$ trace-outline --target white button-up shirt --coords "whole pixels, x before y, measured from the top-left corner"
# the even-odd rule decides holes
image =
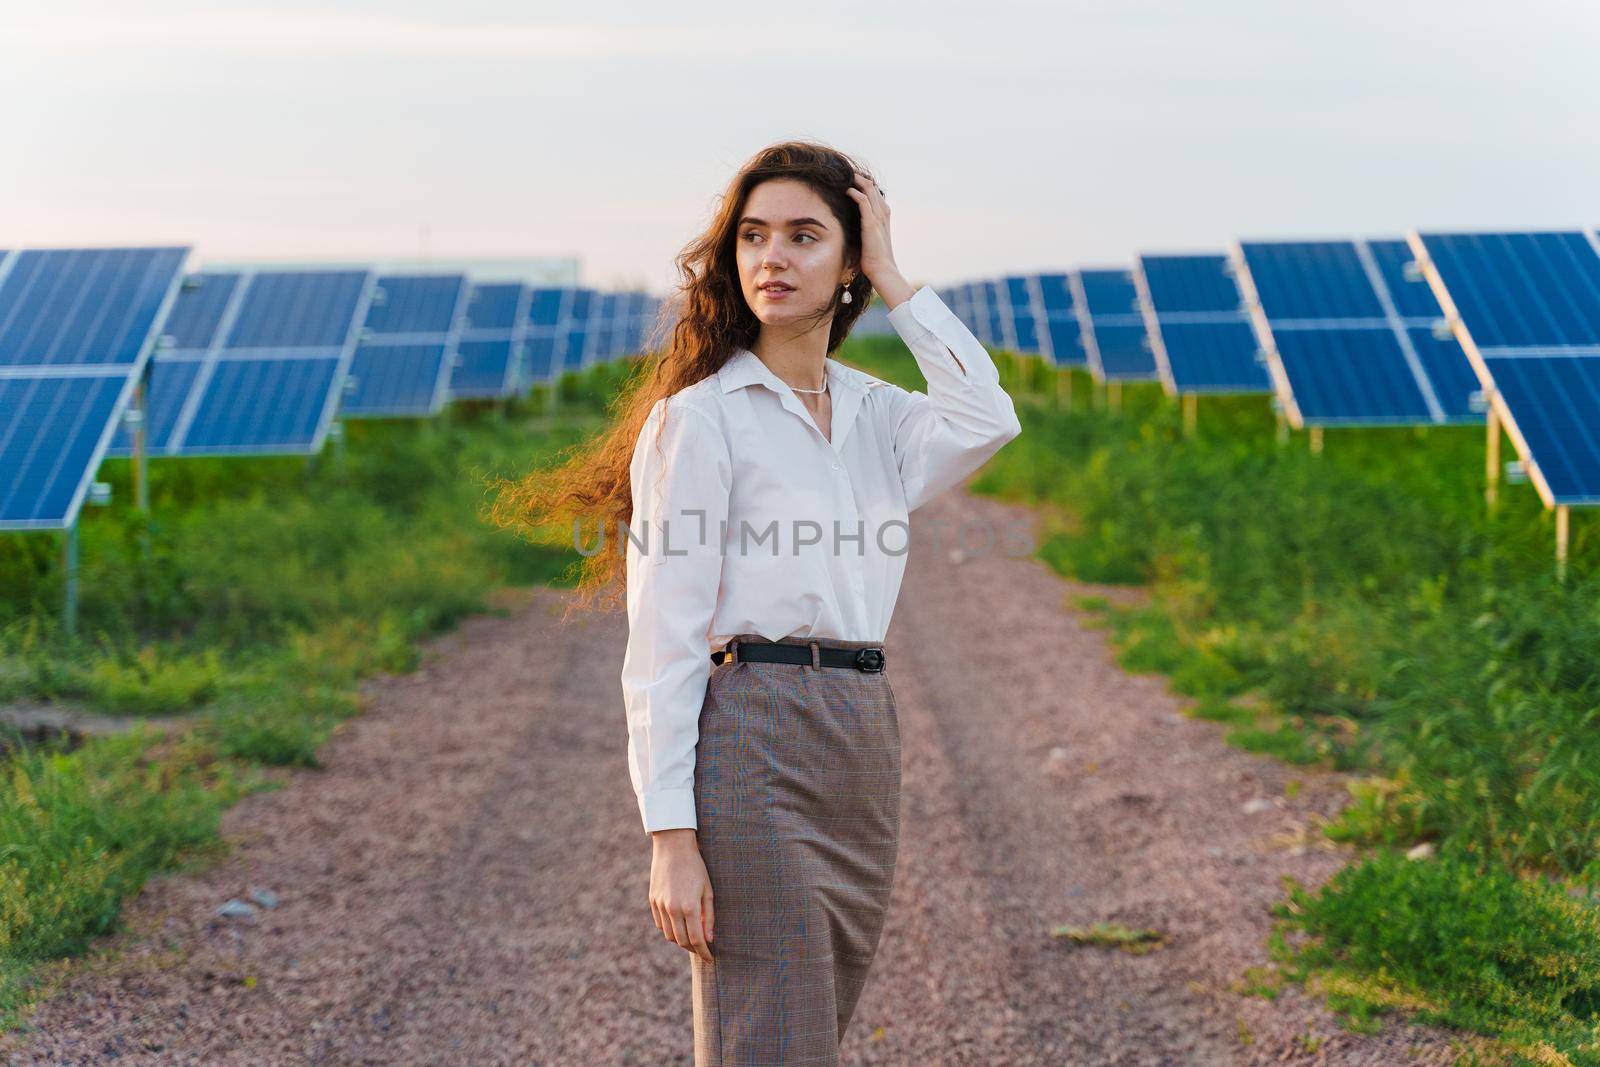
[[[881,642],[887,633],[910,546],[907,514],[967,477],[1021,431],[1014,406],[985,347],[927,286],[890,311],[888,319],[915,357],[929,385],[927,394],[906,390],[827,358],[831,441],[793,391],[752,352],[741,348],[713,375],[655,404],[637,441],[630,470],[633,512],[625,536],[626,603],[630,629],[621,674],[627,724],[629,771],[646,832],[697,825],[693,787],[698,724],[712,665],[710,653],[738,634],[755,633],[773,640],[823,637]],[[667,419],[657,450],[657,429]]]

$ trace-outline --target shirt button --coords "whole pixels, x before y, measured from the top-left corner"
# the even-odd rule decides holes
[[[836,471],[840,469],[840,468],[839,464],[835,463],[832,468]]]

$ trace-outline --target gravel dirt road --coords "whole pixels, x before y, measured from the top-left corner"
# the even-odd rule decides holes
[[[419,671],[369,681],[370,706],[325,748],[326,770],[286,773],[287,788],[241,801],[224,819],[235,852],[210,870],[155,879],[125,910],[129,929],[74,966],[32,1020],[37,1030],[6,1045],[10,1064],[298,1064],[691,1065],[689,957],[655,930],[646,900],[650,851],[628,782],[618,675],[627,622],[619,613],[557,626],[562,592],[539,590],[515,598],[511,617],[478,617],[429,645]],[[910,568],[888,641],[888,670],[900,710],[903,742],[902,838],[893,898],[879,954],[843,1050],[847,1065],[1449,1064],[1449,1036],[1393,1022],[1378,1036],[1348,1034],[1314,1001],[1291,987],[1274,1002],[1230,990],[1249,965],[1267,963],[1265,942],[1284,873],[1317,885],[1349,855],[1284,845],[1316,814],[1331,815],[1346,799],[1340,776],[1283,765],[1225,745],[1219,726],[1187,718],[1161,678],[1128,675],[1115,666],[1105,638],[1070,607],[1074,587],[1033,559],[933,552],[927,520],[1006,522],[1026,511],[954,491],[918,512]],[[1144,956],[1052,938],[1051,927],[1100,921],[1161,930],[1168,943]],[[257,886],[279,895],[279,906],[239,920],[215,917],[215,908]]]

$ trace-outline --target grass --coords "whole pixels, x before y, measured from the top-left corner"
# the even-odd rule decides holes
[[[1167,675],[1174,690],[1195,699],[1192,714],[1224,724],[1229,741],[1252,751],[1352,772],[1352,802],[1324,833],[1368,848],[1368,855],[1314,894],[1299,890],[1280,922],[1305,936],[1284,965],[1294,976],[1321,975],[1351,1025],[1414,999],[1428,1019],[1499,1037],[1512,1062],[1600,1063],[1600,937],[1594,891],[1600,879],[1600,524],[1575,513],[1567,580],[1555,577],[1553,523],[1530,486],[1505,485],[1494,513],[1484,507],[1482,426],[1330,430],[1318,455],[1300,433],[1281,445],[1266,397],[1205,398],[1194,435],[1185,435],[1178,406],[1152,385],[1125,385],[1115,410],[1076,372],[1069,407],[1056,374],[1001,354],[998,358],[1025,428],[975,479],[972,488],[1037,506],[1045,520],[1037,554],[1061,573],[1087,582],[1145,585],[1151,597],[1120,608],[1104,598],[1079,604],[1109,628],[1122,666]],[[864,345],[852,354],[870,370],[910,388],[926,388],[908,352],[891,340]],[[1421,844],[1423,859],[1394,858]]]
[[[149,720],[132,731],[71,747],[59,742],[30,747],[12,735],[0,781],[0,1026],[16,1029],[48,980],[44,963],[81,953],[94,937],[116,930],[122,903],[152,875],[215,854],[220,814],[243,794],[275,786],[263,767],[317,767],[317,752],[339,723],[360,711],[356,684],[374,671],[408,671],[416,662],[418,641],[489,607],[489,594],[498,587],[564,583],[577,552],[523,541],[479,519],[488,474],[518,474],[598,429],[625,368],[616,365],[565,378],[557,412],[547,415],[545,391],[501,409],[457,406],[436,420],[347,423],[343,461],[328,451],[314,458],[166,459],[150,463],[150,518],[122,504],[86,509],[80,521],[80,626],[72,638],[62,630],[59,535],[0,538],[0,701],[65,702]],[[113,501],[131,500],[129,461],[110,461],[98,475],[113,484]],[[156,729],[179,712],[189,717],[182,729]]]

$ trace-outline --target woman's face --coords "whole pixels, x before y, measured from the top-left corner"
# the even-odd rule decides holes
[[[754,314],[766,326],[802,321],[830,305],[841,285],[854,274],[845,264],[846,246],[842,225],[825,202],[810,186],[794,180],[772,179],[757,185],[748,195],[736,229],[737,262],[743,294]]]

